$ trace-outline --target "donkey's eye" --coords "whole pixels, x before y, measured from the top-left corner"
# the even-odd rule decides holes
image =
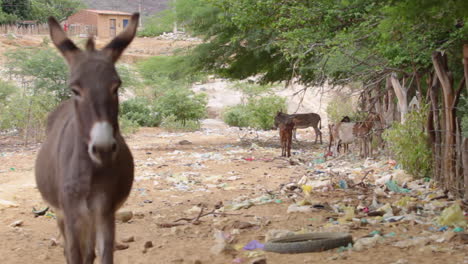
[[[72,92],[74,96],[80,96],[80,92],[76,89],[72,89]]]
[[[112,90],[113,95],[117,96],[118,94],[119,87],[121,86],[121,82],[119,81],[120,82],[115,82],[112,87],[111,92]]]

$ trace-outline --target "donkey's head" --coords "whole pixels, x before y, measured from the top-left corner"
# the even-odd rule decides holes
[[[58,22],[53,17],[49,18],[50,33],[52,41],[65,58],[70,69],[69,85],[73,93],[74,113],[78,125],[79,135],[87,146],[89,155],[92,161],[99,165],[106,161],[112,160],[118,151],[118,145],[115,138],[119,132],[118,117],[118,91],[121,81],[115,67],[116,62],[125,49],[133,39],[137,30],[139,14],[137,13],[132,16],[129,24],[126,29],[101,50],[96,50],[93,38],[88,39],[85,50],[80,49],[68,38]]]

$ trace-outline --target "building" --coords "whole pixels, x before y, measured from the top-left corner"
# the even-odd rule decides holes
[[[128,24],[132,14],[124,12],[116,11],[100,10],[84,9],[68,17],[66,24],[67,31],[69,31],[73,35],[94,35],[100,38],[113,38],[123,30]]]

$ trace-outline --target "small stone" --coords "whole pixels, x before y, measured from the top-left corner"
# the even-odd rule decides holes
[[[141,212],[134,212],[134,217],[138,219],[143,219],[145,217],[145,213]]]
[[[193,143],[187,140],[183,140],[178,142],[180,146],[181,145],[190,145]]]
[[[10,227],[18,227],[22,226],[24,222],[22,221],[24,220],[18,220],[10,224]]]
[[[57,239],[53,238],[51,238],[49,243],[49,247],[54,247],[58,245]]]
[[[267,264],[267,262],[266,258],[257,258],[259,259],[255,259],[250,263],[253,264]]]
[[[115,217],[116,219],[117,220],[121,222],[126,223],[132,219],[133,217],[133,212],[128,210],[122,210],[117,212]]]
[[[127,243],[134,242],[135,240],[134,236],[128,236],[130,237],[126,237],[121,240],[123,243]]]
[[[153,245],[152,241],[146,241],[144,245],[145,250],[146,249],[154,247],[153,246]]]
[[[49,260],[49,256],[46,254],[42,254],[38,256],[39,260],[44,261],[45,261]]]
[[[202,261],[198,260],[196,260],[195,259],[194,264],[202,264]]]
[[[120,243],[116,243],[115,246],[115,250],[124,250],[129,248],[129,245],[127,244]]]

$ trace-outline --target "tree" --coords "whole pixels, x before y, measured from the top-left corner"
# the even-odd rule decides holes
[[[19,19],[24,20],[29,19],[30,16],[31,6],[30,0],[2,0],[2,9],[5,13],[16,16]]]
[[[29,94],[51,93],[54,97],[57,103],[70,97],[70,92],[67,84],[68,74],[68,69],[62,57],[54,50],[49,48],[19,49],[6,53],[7,60],[6,67],[8,68],[10,75],[16,75],[22,79],[26,85]]]
[[[60,21],[62,21],[79,10],[85,8],[85,5],[81,2],[77,0],[31,0],[31,16],[30,14],[31,19],[36,20],[40,22],[46,22],[49,16],[53,16]]]

